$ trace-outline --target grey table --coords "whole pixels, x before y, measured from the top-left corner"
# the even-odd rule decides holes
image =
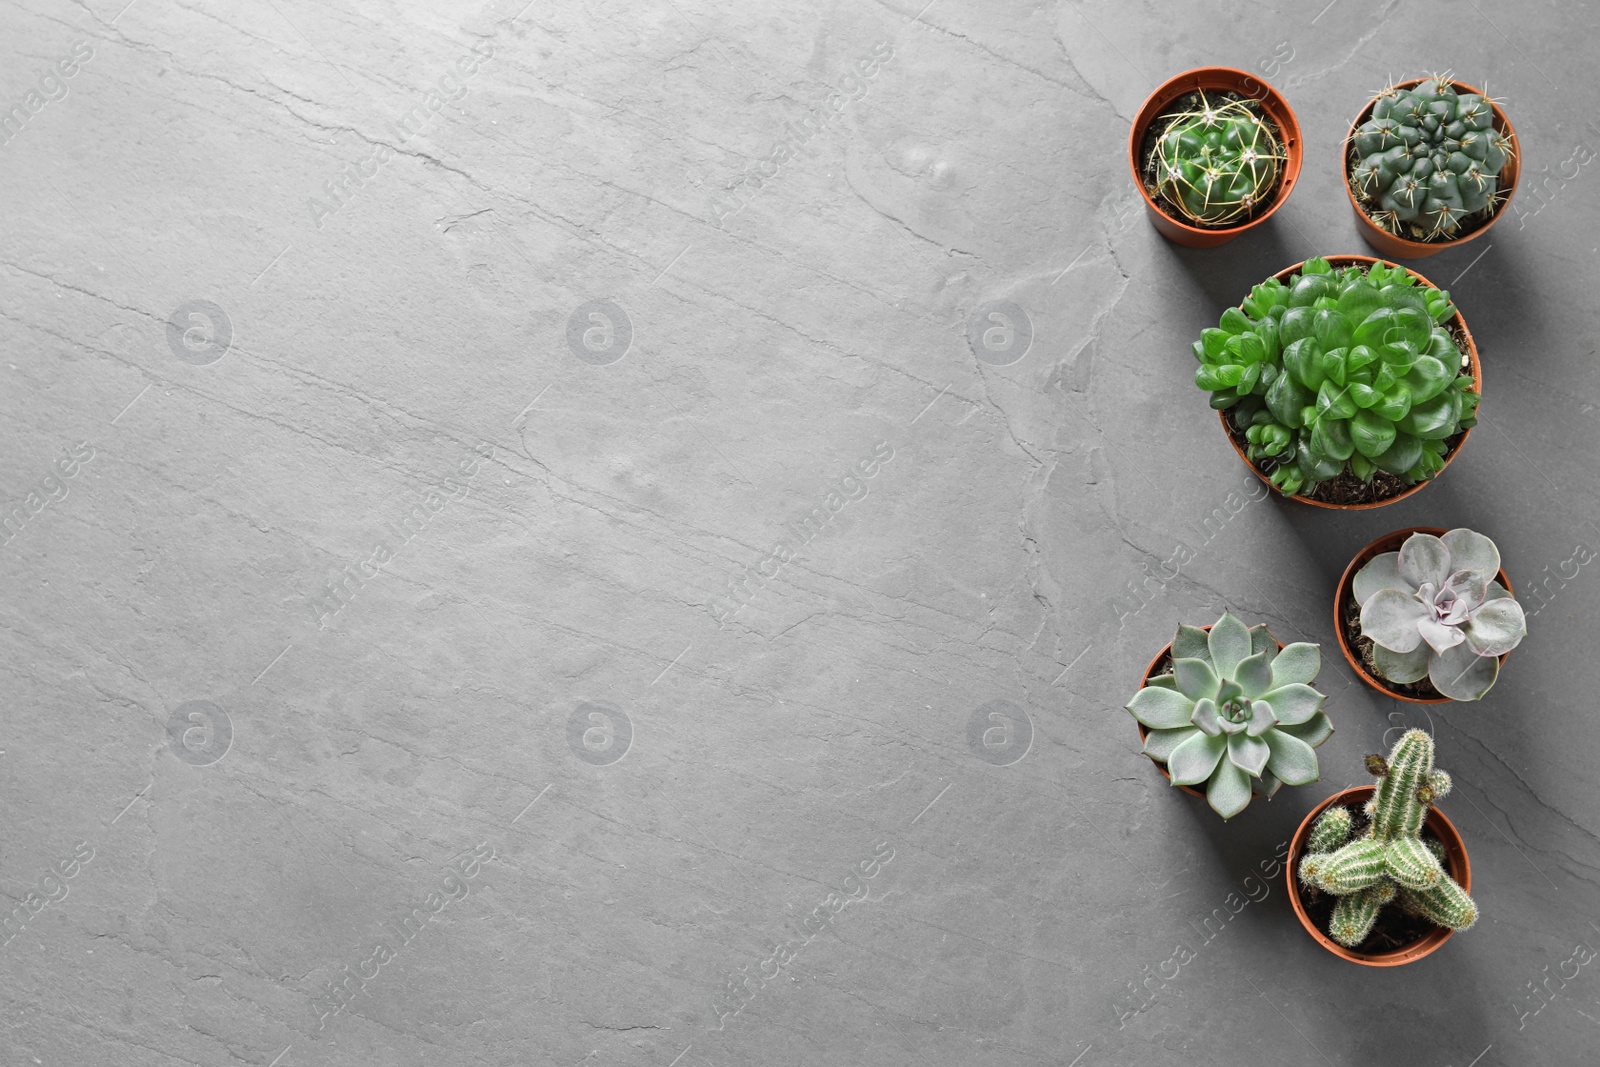
[[[0,891],[13,919],[0,959],[0,1058],[6,1065],[903,1064],[1415,1064],[1419,1067],[1593,1064],[1600,1038],[1599,920],[1594,646],[1596,513],[1595,228],[1593,12],[1535,4],[1172,5],[952,0],[803,5],[676,0],[444,3],[23,0],[2,10],[0,221],[0,491],[10,523],[1,555]],[[1390,509],[1342,515],[1263,498],[1193,385],[1189,342],[1258,279],[1316,253],[1364,252],[1340,186],[1336,146],[1351,116],[1387,80],[1447,68],[1502,95],[1525,145],[1517,214],[1468,248],[1417,265],[1454,294],[1484,353],[1484,424],[1438,484]],[[1318,799],[1364,778],[1359,759],[1411,724],[1436,733],[1484,920],[1419,965],[1380,972],[1335,960],[1298,927],[1271,859]],[[1336,735],[1321,751],[1324,778],[1223,822],[1159,779],[1121,706],[1177,622],[1212,622],[1225,608],[1322,647]],[[1550,594],[1487,701],[1426,711],[1381,698],[1352,679],[1335,647],[1328,606],[1338,572],[1362,544],[1400,526],[1467,524],[1496,538],[1515,582]],[[1261,72],[1290,97],[1309,141],[1300,187],[1268,225],[1214,253],[1178,250],[1149,228],[1123,162],[1128,121],[1148,90],[1179,69],[1218,62]]]

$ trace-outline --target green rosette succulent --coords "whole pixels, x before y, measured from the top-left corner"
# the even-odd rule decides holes
[[[1426,677],[1441,695],[1466,702],[1482,698],[1497,680],[1500,656],[1516,648],[1526,634],[1525,610],[1497,580],[1502,560],[1492,539],[1463,527],[1438,536],[1413,533],[1398,551],[1375,555],[1352,579],[1352,595],[1361,606],[1361,633],[1373,642],[1372,661],[1381,677],[1398,684],[1415,683]]]
[[[1179,208],[1190,221],[1206,226],[1220,226],[1248,216],[1264,202],[1287,159],[1273,126],[1240,100],[1212,101],[1200,89],[1198,108],[1166,117],[1167,125],[1156,142],[1154,157],[1157,192]]]
[[[1451,240],[1460,230],[1465,219],[1494,205],[1501,170],[1515,151],[1509,138],[1494,129],[1491,102],[1480,94],[1458,92],[1446,74],[1425,79],[1413,88],[1388,87],[1377,96],[1370,118],[1357,128],[1351,141],[1356,161],[1350,172],[1350,185],[1376,225],[1398,236],[1419,241]]]
[[[1333,728],[1321,706],[1327,697],[1310,687],[1320,668],[1320,651],[1316,644],[1293,643],[1280,650],[1265,626],[1249,627],[1227,612],[1209,630],[1180,625],[1172,645],[1172,672],[1150,678],[1126,708],[1148,731],[1143,752],[1166,766],[1173,786],[1204,784],[1209,805],[1225,819],[1242,812],[1255,794],[1271,797],[1282,784],[1302,785],[1320,778],[1315,748],[1332,736]]]
[[[1274,277],[1256,286],[1240,308],[1231,308],[1191,346],[1198,363],[1195,385],[1211,393],[1211,407],[1232,410],[1233,423],[1245,433],[1247,456],[1267,471],[1271,484],[1287,495],[1310,492],[1320,483],[1348,471],[1367,484],[1383,471],[1411,485],[1432,477],[1444,466],[1448,439],[1474,425],[1478,397],[1460,351],[1445,324],[1457,313],[1448,292],[1422,283],[1404,268],[1382,262],[1338,268],[1317,257],[1283,283]]]
[[[1421,835],[1428,808],[1448,793],[1452,783],[1448,773],[1434,768],[1434,744],[1426,732],[1409,729],[1396,743],[1387,760],[1377,755],[1367,757],[1367,767],[1380,781],[1365,810],[1370,822],[1363,834],[1351,838],[1353,821],[1349,810],[1331,806],[1311,827],[1308,853],[1300,861],[1299,878],[1307,886],[1339,897],[1330,920],[1329,937],[1352,950],[1366,940],[1383,908],[1392,903],[1409,913],[1454,930],[1466,930],[1476,922],[1479,912],[1469,894],[1443,869],[1444,851],[1439,841]]]

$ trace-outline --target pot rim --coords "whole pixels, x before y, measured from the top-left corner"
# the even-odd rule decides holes
[[[1374,689],[1394,699],[1415,704],[1436,705],[1455,702],[1452,698],[1444,696],[1428,698],[1410,696],[1394,690],[1386,680],[1375,676],[1366,670],[1346,640],[1343,623],[1343,607],[1347,599],[1353,597],[1353,578],[1362,565],[1384,551],[1396,551],[1414,532],[1440,536],[1448,531],[1443,527],[1418,526],[1396,530],[1375,539],[1357,553],[1344,570],[1335,591],[1333,610],[1336,636],[1341,650],[1348,663],[1361,679]],[[1514,597],[1514,589],[1502,565],[1496,578]],[[1502,667],[1511,653],[1507,652],[1498,657]],[[1387,547],[1392,541],[1393,547]]]
[[[1368,119],[1379,97],[1374,96],[1364,105],[1350,125],[1341,146],[1341,174],[1347,196],[1364,232],[1378,236],[1380,242],[1389,244],[1406,258],[1422,258],[1466,244],[1490,230],[1505,214],[1520,183],[1521,155],[1520,144],[1511,121],[1499,104],[1474,85],[1446,77],[1446,81],[1460,91],[1480,95],[1490,104],[1496,130],[1506,136],[1512,143],[1512,179],[1505,196],[1487,222],[1466,236],[1444,241],[1426,242],[1399,236],[1377,226],[1358,200],[1350,184],[1352,142],[1358,127]],[[1412,78],[1393,83],[1390,88],[1409,89],[1431,78]]]
[[[1269,83],[1244,70],[1225,66],[1203,66],[1182,71],[1158,85],[1146,98],[1136,113],[1129,132],[1128,157],[1135,186],[1148,209],[1156,213],[1183,236],[1210,244],[1217,244],[1235,237],[1262,223],[1279,209],[1293,190],[1302,168],[1304,140],[1298,119],[1284,95]],[[1183,93],[1203,88],[1215,88],[1238,92],[1244,83],[1259,85],[1262,92],[1256,99],[1273,122],[1284,145],[1286,161],[1273,202],[1263,211],[1239,225],[1206,228],[1194,226],[1165,210],[1146,190],[1140,162],[1142,143],[1149,127],[1175,98]]]
[[[1335,510],[1368,510],[1389,505],[1408,498],[1437,480],[1464,447],[1472,431],[1470,427],[1463,431],[1454,448],[1446,455],[1443,467],[1431,477],[1415,484],[1395,495],[1382,500],[1351,504],[1341,504],[1313,499],[1300,494],[1283,494],[1246,454],[1240,444],[1223,408],[1216,412],[1229,442],[1246,466],[1279,497],[1317,507]],[[1480,402],[1483,390],[1483,378],[1480,359],[1476,343],[1459,308],[1446,324],[1454,324],[1466,340],[1469,367]],[[1369,266],[1379,262],[1404,269],[1424,285],[1439,288],[1417,270],[1386,258],[1360,254],[1340,254],[1321,257],[1337,268],[1358,263]],[[1273,275],[1278,281],[1284,281],[1305,266],[1304,260]]]
[[[1312,923],[1301,900],[1301,888],[1296,876],[1298,863],[1312,824],[1321,813],[1336,803],[1352,804],[1366,799],[1377,790],[1375,786],[1367,785],[1344,789],[1323,800],[1305,816],[1292,839],[1285,874],[1291,906],[1303,927],[1320,945],[1339,957],[1365,966],[1392,967],[1413,963],[1438,950],[1456,931],[1446,927],[1437,927],[1409,945],[1384,953],[1360,953],[1338,944]],[[1424,825],[1446,846],[1446,869],[1467,893],[1471,892],[1471,870],[1470,859],[1462,837],[1451,820],[1437,807],[1430,807]]]

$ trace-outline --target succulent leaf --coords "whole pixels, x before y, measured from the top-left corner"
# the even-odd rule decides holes
[[[1507,597],[1485,603],[1460,627],[1465,639],[1477,656],[1496,657],[1515,648],[1526,634],[1526,620],[1524,610],[1515,600]]]
[[[1399,574],[1414,589],[1426,583],[1437,589],[1443,586],[1452,571],[1450,552],[1441,539],[1430,534],[1418,533],[1409,536],[1399,552]]]
[[[1251,777],[1230,760],[1220,760],[1208,782],[1206,791],[1208,803],[1224,820],[1237,814],[1247,806],[1252,795]]]
[[[1317,645],[1305,642],[1294,642],[1284,647],[1270,662],[1271,690],[1297,683],[1309,685],[1315,678],[1320,669],[1320,651]]]
[[[1266,767],[1287,785],[1302,785],[1318,780],[1320,774],[1317,760],[1313,747],[1299,738],[1282,730],[1275,729],[1264,734],[1262,739],[1269,746],[1270,752]]]
[[[1251,654],[1252,642],[1248,629],[1240,620],[1226,611],[1209,632],[1208,641],[1211,662],[1218,676],[1231,679],[1238,664]]]
[[[1197,731],[1174,750],[1167,762],[1168,771],[1174,785],[1195,785],[1211,777],[1228,746],[1228,738],[1221,734],[1213,735]]]
[[[1399,553],[1397,551],[1380,553],[1367,562],[1355,575],[1352,582],[1352,594],[1357,604],[1364,605],[1371,596],[1380,589],[1387,587],[1398,587],[1401,581],[1398,568]]]
[[[1127,707],[1137,720],[1152,729],[1171,729],[1189,725],[1194,708],[1194,701],[1178,692],[1161,687],[1147,686],[1139,691]]]
[[[1319,711],[1326,697],[1305,683],[1292,683],[1272,690],[1266,695],[1280,724],[1290,726],[1307,722]]]
[[[1163,730],[1150,730],[1146,735],[1142,750],[1144,754],[1164,763],[1169,761],[1172,752],[1184,741],[1197,731],[1191,727]]]
[[[1425,645],[1420,644],[1410,652],[1403,653],[1395,652],[1375,641],[1372,651],[1374,665],[1382,677],[1397,684],[1411,684],[1428,676],[1432,650]]]
[[[1314,748],[1318,747],[1326,741],[1334,732],[1332,724],[1325,712],[1319,711],[1303,724],[1281,724],[1277,727],[1280,731],[1297,738]]]
[[[1385,588],[1378,591],[1363,605],[1360,615],[1361,632],[1375,643],[1395,652],[1405,653],[1414,650],[1422,641],[1422,634],[1417,625],[1427,616],[1427,609],[1414,594],[1396,588]]]

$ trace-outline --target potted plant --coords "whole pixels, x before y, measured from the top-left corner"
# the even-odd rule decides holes
[[[1334,731],[1322,707],[1326,697],[1311,686],[1320,668],[1320,647],[1308,643],[1278,644],[1264,625],[1249,627],[1227,611],[1216,623],[1204,628],[1180,625],[1173,641],[1152,662],[1137,693],[1126,707],[1138,722],[1146,753],[1175,786],[1190,787],[1205,783],[1205,798],[1224,820],[1244,810],[1254,794],[1271,797],[1282,784],[1300,785],[1319,780],[1319,767],[1315,751]]]
[[[1317,506],[1350,509],[1383,506],[1415,493],[1443,469],[1463,445],[1475,419],[1482,378],[1476,345],[1448,295],[1414,272],[1364,255],[1305,260],[1256,286],[1239,307],[1224,311],[1218,328],[1207,328],[1193,345],[1197,386],[1207,391],[1234,448],[1255,473],[1283,495]]]
[[[1371,543],[1346,567],[1335,596],[1335,631],[1348,662],[1368,684],[1397,699],[1420,703],[1480,700],[1496,682],[1501,664],[1526,634],[1526,614],[1513,595],[1494,541],[1469,529],[1413,528],[1392,533]]]
[[[1155,228],[1171,241],[1188,247],[1209,248],[1224,244],[1269,217],[1290,194],[1300,172],[1303,148],[1298,121],[1282,94],[1243,71],[1221,66],[1184,71],[1158,87],[1145,101],[1131,125],[1128,150],[1133,177]]]
[[[1287,877],[1290,900],[1301,923],[1320,944],[1342,958],[1370,966],[1396,966],[1413,962],[1435,951],[1455,931],[1471,928],[1479,914],[1470,894],[1470,866],[1464,845],[1453,824],[1433,805],[1450,792],[1450,775],[1434,768],[1434,745],[1426,731],[1408,730],[1398,741],[1387,758],[1367,756],[1367,770],[1379,779],[1378,785],[1345,790],[1325,801],[1305,817],[1291,842]]]
[[[1386,257],[1423,258],[1479,237],[1502,216],[1515,190],[1520,167],[1519,148],[1514,128],[1498,104],[1477,88],[1451,79],[1449,73],[1400,82],[1383,90],[1361,111],[1345,138],[1343,156],[1346,189],[1364,239]]]

